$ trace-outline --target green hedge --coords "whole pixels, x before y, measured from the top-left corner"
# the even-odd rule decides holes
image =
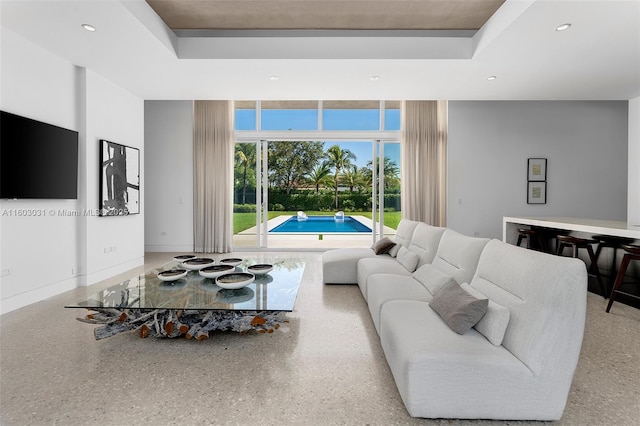
[[[234,208],[233,209],[234,213],[256,213],[256,205],[254,204],[234,204]]]
[[[324,191],[317,193],[314,191],[301,191],[288,194],[285,191],[269,190],[269,209],[273,211],[304,211],[311,210],[332,212],[338,210],[361,211],[371,211],[371,195],[367,193],[351,192],[342,192],[338,194],[338,208],[335,207],[335,194],[330,191]],[[385,211],[401,211],[400,194],[385,194]]]

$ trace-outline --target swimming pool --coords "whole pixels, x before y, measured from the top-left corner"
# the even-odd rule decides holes
[[[281,224],[271,229],[269,232],[280,233],[368,233],[373,231],[369,228],[350,216],[345,216],[343,221],[335,221],[333,216],[309,216],[307,220],[303,221],[298,221],[297,217],[293,216]]]

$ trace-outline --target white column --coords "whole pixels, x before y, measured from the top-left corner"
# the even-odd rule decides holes
[[[628,188],[627,221],[631,224],[640,224],[640,96],[629,101],[628,146]]]

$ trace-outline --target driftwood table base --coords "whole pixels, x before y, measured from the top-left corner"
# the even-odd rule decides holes
[[[94,330],[94,335],[97,340],[113,336],[120,333],[134,330],[139,332],[140,337],[185,337],[189,339],[203,340],[208,338],[210,332],[214,330],[232,331],[243,333],[253,330],[262,333],[271,333],[287,320],[284,312],[227,311],[207,310],[179,310],[159,309],[155,310],[125,309],[90,309],[96,313],[89,314],[84,318],[78,318],[79,321],[94,324],[103,324]]]

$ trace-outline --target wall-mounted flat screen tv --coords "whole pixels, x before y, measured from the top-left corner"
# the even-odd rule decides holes
[[[17,199],[77,199],[78,163],[78,132],[6,112],[0,110],[0,198]]]

